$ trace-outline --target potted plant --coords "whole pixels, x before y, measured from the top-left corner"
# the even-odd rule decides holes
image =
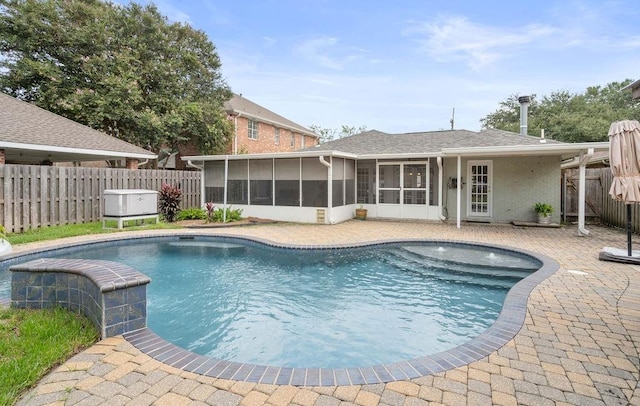
[[[535,204],[534,209],[537,214],[538,223],[545,224],[549,224],[551,221],[551,215],[554,210],[552,205],[547,203],[539,202]]]
[[[364,209],[362,204],[360,204],[359,208],[356,208],[355,213],[355,215],[356,219],[361,220],[366,220],[367,214],[367,209]]]

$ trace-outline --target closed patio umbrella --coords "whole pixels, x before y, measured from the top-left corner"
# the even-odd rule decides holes
[[[640,202],[640,123],[635,120],[625,120],[612,123],[609,130],[610,150],[610,166],[613,177],[613,181],[609,193],[614,200],[621,201],[625,203],[627,207],[627,253],[630,258],[632,256],[631,229],[631,205]]]

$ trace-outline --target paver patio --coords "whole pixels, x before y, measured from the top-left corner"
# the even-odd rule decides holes
[[[388,239],[417,238],[481,242],[529,250],[550,256],[560,264],[560,269],[534,289],[529,298],[525,323],[519,333],[502,348],[481,360],[449,371],[415,379],[384,384],[329,387],[304,387],[268,385],[211,378],[183,371],[163,364],[140,352],[120,336],[103,340],[69,360],[47,376],[17,404],[24,405],[63,404],[74,405],[119,404],[142,405],[263,405],[436,405],[640,405],[640,266],[598,261],[598,253],[603,246],[626,248],[625,232],[592,225],[589,237],[578,237],[575,225],[554,229],[465,224],[460,230],[449,224],[371,221],[349,221],[334,226],[281,224],[245,227],[166,231],[184,233],[236,235],[259,238],[281,243],[305,245],[345,244]],[[15,247],[19,251],[65,243],[58,241]],[[131,234],[122,233],[105,238],[116,238]],[[87,241],[86,236],[66,241]],[[143,234],[159,234],[146,230]],[[101,240],[105,236],[90,236]]]

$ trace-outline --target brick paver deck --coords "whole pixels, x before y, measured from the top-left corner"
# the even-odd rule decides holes
[[[483,359],[453,370],[411,380],[384,384],[328,387],[300,387],[257,384],[205,377],[164,365],[137,350],[120,336],[103,340],[69,360],[47,376],[17,404],[24,405],[62,404],[73,405],[119,404],[142,405],[359,405],[579,405],[640,405],[640,266],[598,261],[597,254],[605,246],[626,248],[626,234],[622,231],[592,226],[589,237],[578,237],[576,227],[551,229],[490,225],[464,225],[460,230],[449,224],[367,221],[351,221],[333,226],[299,225],[288,224],[193,230],[187,232],[249,236],[281,243],[305,245],[343,244],[386,239],[419,238],[483,242],[535,251],[550,256],[560,264],[560,269],[536,288],[529,297],[525,324],[518,334],[502,348]],[[45,244],[16,247],[17,252]],[[106,238],[123,237],[125,233]],[[87,240],[83,237],[67,241]]]

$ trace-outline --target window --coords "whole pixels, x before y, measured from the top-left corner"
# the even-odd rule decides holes
[[[331,159],[332,169],[332,207],[344,206],[344,159],[335,157]]]
[[[248,195],[247,197],[248,189],[248,160],[235,160],[228,162],[227,200],[227,203],[232,204],[242,204],[246,205],[248,202]]]
[[[403,164],[404,172],[404,204],[415,204],[426,205],[426,183],[427,177],[426,168],[426,164]]]
[[[305,142],[306,138],[303,134],[301,137],[301,148],[305,148]]]
[[[272,191],[273,183],[273,160],[269,159],[267,160],[253,160],[249,161],[250,196],[250,205],[273,205],[273,195]]]
[[[376,204],[376,162],[372,160],[369,161],[358,161],[357,174],[357,203],[362,204]]]
[[[274,131],[274,139],[275,145],[279,145],[280,139],[280,132],[279,128],[275,128]]]
[[[328,176],[326,167],[320,163],[319,159],[317,157],[313,158],[302,158],[302,207],[328,207],[328,184],[327,180]]]
[[[275,159],[275,202],[276,206],[300,206],[300,160],[296,158],[297,159]]]
[[[400,192],[401,188],[400,181],[401,164],[380,164],[379,169],[379,191],[380,189],[379,203],[396,204],[400,204]]]
[[[224,175],[225,171],[224,166],[224,161],[205,162],[205,201],[219,204],[224,202],[224,192],[225,184]]]
[[[290,139],[290,147],[295,148],[295,133],[292,133]]]
[[[251,139],[257,140],[258,138],[258,124],[256,121],[252,120],[248,120],[248,138]]]

